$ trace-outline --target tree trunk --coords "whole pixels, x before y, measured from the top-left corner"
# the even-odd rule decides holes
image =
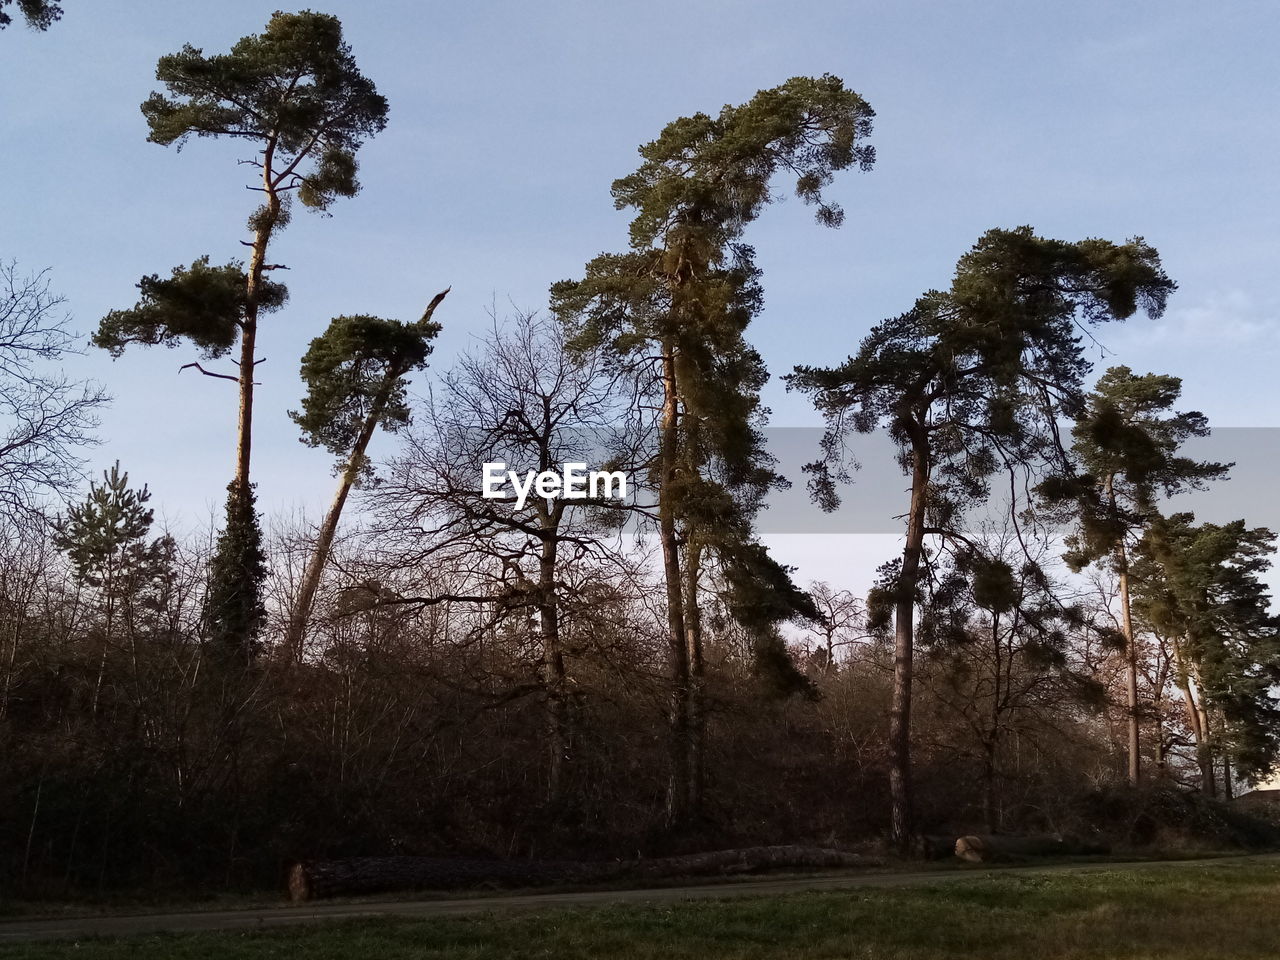
[[[677,482],[678,460],[678,394],[673,347],[664,342],[662,356],[663,401],[660,426],[660,446],[659,535],[662,549],[668,620],[667,642],[671,689],[669,707],[670,741],[670,776],[667,794],[667,820],[674,825],[684,824],[688,818],[690,738],[689,713],[689,664],[683,605],[683,586],[673,490]]]
[[[256,336],[262,285],[266,264],[266,253],[271,236],[280,218],[282,204],[272,177],[274,155],[276,145],[274,139],[268,142],[263,154],[263,190],[266,196],[265,215],[256,219],[252,249],[246,281],[245,313],[241,323],[241,345],[239,365],[239,398],[236,469],[234,482],[244,497],[249,493],[253,410]]]
[[[995,750],[993,742],[984,744],[983,767],[983,805],[984,823],[989,833],[997,833],[1000,827],[996,783],[996,771]]]
[[[705,758],[706,736],[705,687],[702,626],[698,595],[702,549],[701,544],[691,539],[685,550],[685,604],[684,608],[690,676],[689,699],[689,734],[688,815],[695,820],[700,816],[705,782]]]
[[[306,861],[291,866],[287,881],[290,898],[295,901],[413,889],[446,889],[479,885],[530,886],[547,883],[594,883],[613,880],[744,873],[772,869],[848,869],[877,865],[874,859],[837,850],[796,846],[764,846],[647,860],[582,862],[566,861],[451,859],[402,856],[357,858],[332,861]]]
[[[1186,711],[1195,742],[1197,763],[1200,771],[1201,792],[1212,799],[1217,794],[1211,745],[1208,739],[1204,721],[1204,715],[1197,701],[1184,665],[1179,657],[1178,676],[1178,684],[1183,697]]]
[[[1138,679],[1139,671],[1135,632],[1132,619],[1128,565],[1124,543],[1117,544],[1116,555],[1123,629],[1126,643],[1126,683],[1128,780],[1131,786],[1138,786],[1141,776],[1140,753],[1140,721],[1138,691]]]
[[[355,483],[369,443],[380,419],[392,387],[400,374],[396,372],[394,376],[389,375],[371,407],[351,455],[343,471],[338,488],[319,531],[316,544],[305,569],[298,597],[292,610],[286,636],[286,648],[294,660],[301,660],[306,627],[324,568],[330,555],[342,512],[351,489]]]
[[[912,692],[915,595],[923,547],[925,511],[927,504],[926,491],[929,473],[929,456],[926,440],[921,432],[913,439],[911,503],[900,578],[897,588],[895,611],[894,673],[890,712],[889,746],[890,762],[891,841],[900,854],[909,855],[912,846],[913,820],[911,781],[910,715]]]
[[[566,698],[566,670],[560,641],[558,600],[555,584],[555,578],[558,555],[558,543],[554,529],[543,539],[539,568],[539,624],[542,648],[542,674],[547,706],[547,798],[550,803],[558,803],[563,797],[565,764],[568,760],[570,747]],[[550,512],[548,524],[557,524],[563,500]]]

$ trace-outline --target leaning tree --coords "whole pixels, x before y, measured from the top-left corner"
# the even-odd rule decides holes
[[[293,196],[309,209],[326,211],[336,199],[358,193],[356,153],[363,143],[384,128],[388,104],[358,68],[336,17],[305,11],[297,14],[275,13],[262,34],[244,37],[226,54],[208,55],[190,45],[159,60],[156,76],[168,93],[155,92],[141,105],[154,143],[180,146],[192,136],[244,140],[256,145],[256,156],[240,161],[257,170],[255,189],[264,201],[249,217],[249,261],[213,266],[207,256],[172,271],[172,277],[147,276],[138,284],[142,299],[132,308],[108,313],[93,340],[117,356],[131,343],[175,345],[188,340],[207,358],[222,357],[238,347],[237,373],[229,374],[206,370],[197,362],[185,365],[238,384],[238,434],[234,478],[229,488],[226,522],[210,577],[209,618],[213,639],[246,662],[252,655],[263,616],[261,589],[265,563],[250,471],[256,357],[255,346],[261,317],[284,304],[286,290],[269,276],[284,265],[268,262],[269,244],[289,220]]]
[[[372,473],[366,451],[378,428],[394,433],[411,419],[406,394],[406,377],[425,366],[440,327],[431,317],[448,292],[447,288],[431,300],[421,318],[413,324],[365,315],[343,316],[333,319],[325,333],[313,340],[301,363],[301,375],[308,388],[300,410],[289,413],[302,430],[302,441],[313,447],[323,446],[339,458],[339,486],[318,532],[316,544],[307,563],[287,627],[286,647],[294,658],[301,658],[306,625],[322,573],[330,554],[342,512],[352,487]]]
[[[989,231],[959,261],[950,289],[925,293],[908,312],[878,324],[845,362],[833,367],[797,367],[788,384],[810,395],[828,423],[821,459],[810,466],[814,496],[827,510],[838,507],[837,481],[851,479],[849,442],[854,434],[884,429],[898,448],[898,460],[911,480],[903,554],[890,568],[879,595],[893,607],[894,673],[889,735],[892,838],[904,852],[913,838],[910,724],[917,593],[927,563],[926,540],[956,540],[964,509],[988,498],[990,478],[999,471],[1035,471],[1059,466],[1065,454],[1058,440],[1058,419],[1077,415],[1084,406],[1084,377],[1090,368],[1082,351],[1080,330],[1092,324],[1126,318],[1141,309],[1151,317],[1159,316],[1174,285],[1162,270],[1157,252],[1139,238],[1121,245],[1095,238],[1073,243],[1038,237],[1030,227]]]

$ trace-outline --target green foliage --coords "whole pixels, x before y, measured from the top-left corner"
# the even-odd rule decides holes
[[[809,394],[829,423],[821,460],[809,466],[813,494],[827,510],[839,505],[835,481],[851,479],[842,455],[850,433],[886,429],[901,451],[927,448],[936,481],[931,489],[931,509],[951,516],[964,502],[986,497],[986,480],[994,470],[1057,458],[1055,424],[1059,416],[1077,414],[1084,405],[1083,379],[1089,370],[1077,331],[1080,325],[1125,319],[1139,309],[1158,318],[1174,285],[1161,268],[1157,252],[1139,238],[1122,245],[1094,239],[1071,243],[1037,237],[1030,227],[988,231],[959,262],[950,289],[925,293],[908,312],[877,325],[861,343],[858,353],[835,367],[798,367],[787,379],[789,386]]]
[[[364,141],[384,129],[388,105],[372,83],[359,72],[337,17],[305,11],[298,13],[275,13],[262,34],[247,36],[235,44],[229,54],[207,56],[200,50],[187,44],[179,53],[161,57],[155,74],[168,93],[153,92],[141,107],[151,129],[149,140],[163,145],[182,144],[191,136],[227,136],[257,141],[267,152],[265,163],[280,174],[280,189],[296,189],[303,205],[324,211],[336,198],[358,193],[355,154]],[[306,170],[302,163],[314,158],[314,167]]]
[[[266,556],[253,486],[246,488],[234,482],[228,488],[225,525],[219,536],[209,565],[205,609],[208,638],[213,651],[233,663],[245,666],[252,662],[258,651],[258,637],[265,618],[262,590],[267,574]]]
[[[17,8],[30,28],[43,31],[61,18],[63,13],[60,3],[49,0],[16,0]],[[12,23],[12,17],[4,8],[11,5],[15,0],[0,0],[0,30]]]
[[[835,172],[854,166],[869,170],[875,160],[874,148],[862,142],[870,135],[875,111],[837,77],[826,75],[820,78],[798,77],[758,94],[742,106],[725,106],[716,118],[701,113],[669,123],[657,139],[639,149],[644,162],[636,172],[613,183],[615,206],[638,211],[630,231],[634,249],[662,247],[669,253],[664,272],[679,271],[687,261],[715,262],[771,200],[770,183],[781,169],[795,175],[795,195],[816,208],[818,222],[837,227],[844,217],[839,206],[823,200],[822,189],[831,183]]]
[[[1067,541],[1066,561],[1076,570],[1112,556],[1125,539],[1158,516],[1158,499],[1187,490],[1202,490],[1208,481],[1224,477],[1231,465],[1197,461],[1177,453],[1187,439],[1209,435],[1206,417],[1197,412],[1171,412],[1181,392],[1181,379],[1165,375],[1136,375],[1126,366],[1109,368],[1085,403],[1073,429],[1075,464],[1038,486],[1040,500],[1076,522],[1077,530]]]
[[[1248,528],[1242,519],[1225,524],[1195,523],[1191,513],[1179,513],[1153,521],[1139,545],[1134,565],[1138,614],[1160,633],[1174,638],[1185,660],[1183,668],[1192,671],[1206,705],[1220,709],[1226,724],[1224,745],[1236,770],[1249,777],[1264,774],[1280,755],[1280,703],[1274,691],[1280,680],[1280,620],[1271,613],[1271,598],[1262,578],[1270,566],[1277,535],[1265,528]]]
[[[725,106],[715,118],[702,113],[669,123],[657,139],[639,149],[644,162],[636,172],[613,183],[615,206],[635,210],[628,254],[603,254],[588,263],[583,280],[558,282],[551,289],[552,309],[569,327],[578,350],[603,348],[624,363],[660,350],[671,359],[673,379],[667,386],[678,405],[678,469],[663,479],[659,497],[681,525],[725,561],[730,596],[742,591],[733,571],[759,565],[750,523],[766,491],[785,485],[764,450],[759,428],[767,414],[758,395],[768,376],[762,358],[745,340],[746,329],[764,301],[752,247],[740,242],[745,229],[774,198],[769,189],[778,173],[794,174],[796,195],[817,208],[818,222],[837,227],[843,218],[839,207],[825,200],[822,192],[836,172],[854,166],[870,169],[875,151],[865,143],[875,114],[863,99],[830,75],[817,79],[800,77],[759,93],[743,106]],[[760,582],[778,588],[780,609],[792,608],[790,593],[774,576]],[[734,610],[762,612],[761,604],[733,602]],[[778,620],[772,611],[758,626],[767,633]]]
[[[301,376],[307,387],[301,410],[289,414],[303,431],[303,441],[312,447],[323,446],[340,457],[349,456],[372,416],[383,429],[394,432],[409,421],[410,414],[405,395],[405,375],[425,366],[432,349],[431,342],[441,329],[439,324],[426,320],[411,324],[364,315],[335,317],[323,335],[313,340],[301,363]]]
[[[194,261],[190,267],[175,267],[170,278],[162,279],[157,275],[145,276],[137,285],[142,297],[132,309],[111,311],[103,318],[92,339],[95,345],[119,357],[129,343],[175,347],[182,340],[188,340],[197,346],[206,358],[224,356],[236,342],[248,303],[246,279],[242,264],[234,261],[221,266],[209,266],[209,256]],[[258,290],[257,302],[259,310],[276,310],[286,302],[288,292],[284,285],[264,279]]]
[[[118,462],[108,471],[103,471],[103,484],[91,483],[89,494],[83,503],[69,507],[66,517],[56,522],[53,544],[65,553],[71,561],[77,578],[90,586],[114,588],[113,582],[123,576],[137,579],[155,575],[163,567],[173,547],[171,539],[165,536],[148,543],[147,538],[153,522],[153,511],[146,507],[151,495],[146,486],[137,491],[128,487],[128,472],[120,472]]]

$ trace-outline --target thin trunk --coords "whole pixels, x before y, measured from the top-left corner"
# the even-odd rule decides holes
[[[547,720],[548,775],[547,798],[550,803],[557,803],[563,798],[565,766],[568,760],[570,743],[566,701],[566,671],[560,639],[557,596],[555,587],[558,541],[554,534],[543,539],[539,567],[539,622],[542,646],[542,669],[548,709]]]
[[[1196,755],[1201,777],[1201,791],[1210,797],[1216,797],[1216,785],[1211,745],[1206,735],[1202,714],[1197,705],[1189,682],[1184,680],[1179,684],[1186,706],[1189,724],[1192,730],[1196,746]]]
[[[1126,644],[1126,683],[1128,778],[1130,785],[1137,786],[1141,778],[1140,757],[1140,727],[1138,689],[1138,661],[1135,632],[1132,621],[1129,580],[1124,548],[1122,543],[1118,548],[1118,557],[1122,565],[1119,574],[1119,586],[1122,611],[1122,621]]]
[[[1003,653],[999,633],[1000,618],[998,613],[993,613],[991,627],[993,662],[993,687],[990,731],[984,744],[984,814],[988,833],[998,833],[1000,824],[997,790],[997,759],[1001,727],[1002,700],[1004,695],[1004,672]]]
[[[692,540],[686,545],[685,562],[685,620],[690,677],[689,700],[690,748],[688,782],[689,793],[688,806],[689,815],[696,819],[701,811],[705,780],[706,717],[704,696],[705,690],[702,624],[698,596],[702,545]]]
[[[384,414],[386,406],[398,381],[407,371],[399,364],[393,363],[388,369],[372,403],[342,475],[339,485],[318,535],[316,546],[308,560],[286,632],[286,647],[293,659],[301,661],[306,628],[320,580],[330,555],[342,512],[349,494],[357,479],[366,455],[368,446]],[[446,289],[432,299],[418,325],[424,325],[429,322],[436,308],[450,290]]]
[[[1123,632],[1125,640],[1126,674],[1127,740],[1128,780],[1131,786],[1137,786],[1141,778],[1140,757],[1140,725],[1138,691],[1138,658],[1136,644],[1136,633],[1133,627],[1127,554],[1123,538],[1115,543],[1114,558],[1119,584]],[[1118,510],[1113,478],[1108,476],[1105,487],[1113,517],[1118,515]]]
[[[276,145],[273,139],[266,146],[263,157],[263,187],[266,197],[266,215],[257,221],[247,277],[245,310],[241,325],[242,332],[239,366],[239,393],[238,432],[235,483],[243,497],[249,494],[256,339],[259,310],[268,243],[280,217],[282,206],[272,178],[272,169]]]
[[[683,824],[688,818],[690,735],[689,720],[689,660],[686,642],[682,592],[683,587],[673,491],[677,481],[678,461],[678,398],[673,347],[668,341],[662,347],[662,366],[663,402],[661,413],[659,461],[660,479],[659,502],[659,535],[662,548],[668,619],[667,641],[671,688],[669,713],[671,766],[667,797],[667,818],[673,824]]]
[[[1222,763],[1223,789],[1222,798],[1228,801],[1234,799],[1234,782],[1230,755],[1224,744],[1221,757]],[[1225,720],[1219,711],[1217,717],[1219,731],[1224,730]]]
[[[983,809],[985,826],[988,833],[994,834],[999,832],[999,821],[996,782],[996,770],[995,743],[989,739],[983,746]]]
[[[895,607],[894,675],[890,711],[889,747],[890,759],[891,837],[892,844],[903,855],[910,851],[913,832],[913,819],[911,781],[910,717],[912,693],[915,595],[923,547],[929,461],[927,442],[922,434],[914,438],[912,458],[912,489],[906,541]]]
[[[1200,769],[1201,791],[1209,797],[1216,797],[1217,792],[1211,744],[1206,723],[1206,717],[1195,694],[1189,672],[1184,659],[1175,640],[1174,647],[1177,664],[1178,685],[1182,694],[1189,724],[1195,741],[1197,763]]]

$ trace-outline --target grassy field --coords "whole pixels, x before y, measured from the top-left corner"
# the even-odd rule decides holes
[[[460,958],[479,960],[519,958],[631,958],[661,960],[741,958],[857,958],[861,960],[915,960],[919,958],[1034,958],[1114,958],[1162,960],[1280,957],[1280,864],[1199,864],[1159,870],[1047,875],[1019,874],[959,883],[790,895],[786,897],[691,903],[665,907],[635,906],[424,920],[367,920],[252,934],[209,934],[15,945],[0,949],[3,960],[43,960],[70,956],[87,960],[231,960],[300,957],[310,960]]]

